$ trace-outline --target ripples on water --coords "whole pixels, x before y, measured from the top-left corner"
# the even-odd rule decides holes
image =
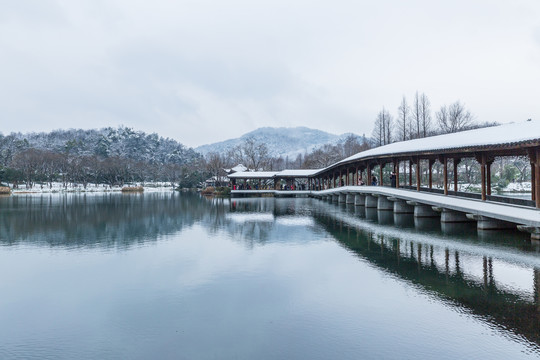
[[[539,357],[540,331],[540,265],[538,247],[518,232],[479,233],[472,226],[443,226],[437,221],[430,221],[308,199],[206,199],[194,194],[157,193],[153,194],[129,194],[17,196],[0,199],[0,329],[0,358],[78,359],[113,358],[229,359],[490,358],[499,359]]]

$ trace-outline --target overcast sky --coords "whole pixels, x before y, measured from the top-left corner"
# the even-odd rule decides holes
[[[395,114],[403,95],[411,100],[417,90],[427,94],[434,110],[459,99],[481,121],[509,122],[540,118],[540,0],[369,1],[247,0],[0,0],[0,131],[5,134],[12,132],[46,131],[63,128],[96,128],[123,125],[173,138],[189,146],[195,146],[236,137],[262,126],[308,126],[337,134],[348,132],[371,134],[374,119],[383,106]]]

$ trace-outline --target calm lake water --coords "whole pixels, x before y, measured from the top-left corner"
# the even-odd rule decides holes
[[[442,226],[436,221],[416,221],[410,216],[366,210],[362,207],[338,205],[312,199],[208,199],[187,193],[16,196],[0,198],[0,359],[442,359],[515,359],[540,357],[540,249],[529,242],[527,236],[516,232],[479,233],[474,226]]]

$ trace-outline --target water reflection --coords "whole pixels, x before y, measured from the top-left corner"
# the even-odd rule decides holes
[[[441,227],[441,224],[440,219],[436,218],[422,217],[414,217],[414,227],[419,230],[422,231],[428,232],[439,231]]]
[[[389,211],[383,210],[385,211],[377,211],[377,213],[378,223],[382,225],[393,225],[394,223],[394,216],[393,211]]]
[[[402,237],[395,231],[388,234],[369,227],[356,226],[358,223],[349,223],[348,218],[322,211],[314,215],[317,223],[322,225],[337,240],[360,257],[406,281],[422,287],[426,291],[482,317],[502,329],[511,330],[515,334],[539,345],[540,340],[540,265],[536,258],[527,257],[526,262],[516,261],[510,256],[508,260],[459,250],[460,242],[445,244],[444,240],[426,243],[407,236]],[[444,225],[444,233],[471,234],[469,225],[461,224],[452,227]],[[529,282],[515,284],[518,279],[529,279]],[[527,247],[527,251],[535,251],[534,247]],[[424,222],[431,219],[420,219]],[[432,231],[434,226],[428,226]]]
[[[443,234],[452,235],[456,235],[460,236],[473,234],[477,231],[476,228],[477,227],[475,222],[466,222],[462,223],[440,223],[440,227]]]
[[[13,196],[9,198],[0,199],[0,244],[15,245],[20,243],[45,244],[52,246],[77,247],[81,246],[126,247],[139,242],[155,241],[162,235],[173,233],[200,221],[205,222],[210,230],[220,227],[225,220],[224,213],[229,208],[228,199],[214,199],[208,200],[191,193],[181,194],[167,192],[165,193],[133,194],[91,194],[85,195],[73,194],[61,195],[55,194],[39,196],[34,195],[22,196]]]
[[[374,222],[378,222],[378,212],[376,208],[367,208],[366,206],[365,211],[365,218],[370,221]]]
[[[158,193],[124,196],[116,194],[96,195],[67,195],[21,196],[0,199],[0,243],[4,245],[30,244],[39,246],[64,247],[113,247],[126,248],[142,242],[157,242],[162,235],[172,234],[195,224],[202,224],[207,232],[224,232],[233,241],[240,242],[249,248],[266,245],[270,241],[290,244],[295,238],[304,243],[311,241],[306,235],[315,232],[327,234],[349,251],[382,271],[431,295],[440,301],[476,315],[500,328],[509,330],[518,336],[540,345],[540,262],[537,247],[526,240],[525,234],[495,232],[479,236],[466,224],[441,225],[438,219],[413,218],[411,214],[395,214],[358,206],[342,206],[310,199],[227,199],[203,198],[195,194]]]
[[[415,225],[414,221],[414,217],[412,213],[394,213],[393,216],[393,220],[396,227],[407,228],[413,228]]]

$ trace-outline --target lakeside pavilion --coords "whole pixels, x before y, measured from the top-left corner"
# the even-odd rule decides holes
[[[243,190],[267,189],[280,190],[302,189],[316,192],[343,187],[358,186],[363,183],[370,184],[373,176],[378,177],[378,185],[391,185],[389,179],[384,176],[388,169],[395,173],[395,187],[413,189],[417,191],[439,192],[445,195],[461,196],[471,198],[477,197],[483,201],[489,200],[501,201],[500,197],[492,196],[491,173],[491,165],[496,158],[521,156],[528,158],[531,168],[531,196],[529,201],[511,200],[522,205],[540,207],[540,122],[529,120],[524,122],[514,123],[393,143],[358,153],[322,169],[302,170],[286,170],[277,172],[239,172],[229,175],[233,191],[244,185]],[[458,166],[461,161],[468,158],[472,159],[479,163],[481,176],[480,194],[458,192]],[[437,162],[442,168],[442,189],[434,189],[433,184],[433,167]],[[449,180],[449,167],[452,167],[453,178]],[[422,179],[421,172],[427,172],[426,179]],[[400,169],[405,171],[400,175]]]

